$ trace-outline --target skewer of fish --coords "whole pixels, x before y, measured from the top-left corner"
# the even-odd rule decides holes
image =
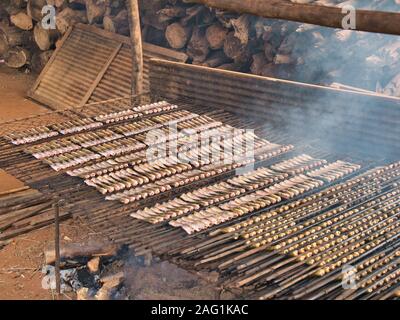
[[[160,112],[173,110],[178,108],[178,106],[173,104],[171,104],[166,101],[159,101],[161,102],[157,102],[149,104],[137,106],[132,109],[132,110],[136,112],[140,112],[147,115],[150,114],[158,113]]]
[[[60,134],[58,132],[48,128],[49,127],[39,127],[31,129],[15,133],[11,133],[5,136],[5,138],[15,145],[20,145],[27,144],[53,137],[57,136]]]
[[[286,172],[290,174],[295,174],[302,173],[311,169],[317,167],[327,164],[327,161],[322,159],[315,159],[307,154],[303,154],[293,158],[280,162],[271,166],[271,169],[282,172]]]
[[[58,131],[62,134],[64,135],[94,129],[95,129],[100,127],[104,125],[100,122],[94,121],[93,119],[89,118],[86,118],[82,119],[76,119],[64,122],[51,125],[51,127]]]
[[[339,179],[346,175],[348,175],[361,168],[361,166],[357,164],[350,163],[339,160],[335,162],[324,166],[323,167],[307,173],[309,176],[323,179],[329,182],[331,182]]]
[[[80,149],[82,147],[68,140],[68,139],[61,139],[55,140],[26,148],[25,151],[26,152],[33,155],[35,158],[40,159],[46,158],[61,154],[66,153]]]

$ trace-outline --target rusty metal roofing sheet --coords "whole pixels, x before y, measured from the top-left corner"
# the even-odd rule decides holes
[[[87,103],[97,102],[130,95],[132,63],[130,53],[130,38],[114,34],[92,26],[80,24],[69,30],[28,94],[33,99],[54,109],[62,109],[81,106]],[[149,61],[152,57],[184,62],[188,59],[185,54],[149,44],[144,44],[144,86],[147,91],[149,86],[148,79]]]

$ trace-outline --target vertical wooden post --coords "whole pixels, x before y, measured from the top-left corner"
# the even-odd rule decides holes
[[[128,0],[129,21],[130,29],[131,48],[132,60],[132,95],[139,95],[143,93],[143,57],[142,42],[141,29],[139,9],[139,5],[138,0]]]
[[[57,201],[54,206],[55,210],[55,269],[56,291],[58,300],[60,298],[61,290],[61,286],[60,265],[60,234],[59,217],[60,205],[60,201],[57,200]]]

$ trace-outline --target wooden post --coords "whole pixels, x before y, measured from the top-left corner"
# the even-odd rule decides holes
[[[56,292],[59,300],[60,297],[61,291],[61,286],[60,265],[60,232],[59,217],[60,213],[59,213],[61,202],[57,201],[54,206],[55,210],[55,263],[55,270],[56,288]]]
[[[342,8],[309,4],[293,3],[288,1],[278,0],[185,0],[183,2],[192,3],[197,3],[209,6],[215,8],[223,9],[240,13],[246,13],[263,17],[288,20],[342,29],[342,21],[346,14],[342,13]],[[400,13],[356,9],[356,24],[355,29],[361,31],[400,35]]]
[[[142,41],[140,20],[138,0],[129,0],[128,3],[129,23],[130,27],[131,51],[132,57],[132,96],[139,95],[143,93],[143,58]]]

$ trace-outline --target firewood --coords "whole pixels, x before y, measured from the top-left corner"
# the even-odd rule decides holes
[[[89,288],[83,287],[81,288],[79,288],[76,292],[76,296],[77,300],[94,300],[89,294]]]
[[[1,3],[0,5],[0,26],[4,25],[5,26],[9,25],[9,14],[6,10],[6,9],[1,6]]]
[[[195,63],[200,63],[205,61],[210,51],[207,39],[206,38],[204,29],[199,27],[195,27],[193,31],[192,36],[189,42],[187,49],[187,53],[190,58],[192,58]]]
[[[220,49],[223,47],[225,39],[229,31],[228,29],[223,27],[220,23],[215,23],[208,27],[206,31],[206,38],[208,42],[211,49],[214,50]]]
[[[173,7],[168,7],[160,10],[159,12],[158,10],[158,18],[161,23],[165,22],[169,22],[175,19],[184,17],[186,14],[186,9],[182,7],[178,6],[171,6]]]
[[[88,270],[92,273],[98,273],[100,269],[100,257],[96,257],[88,261],[87,266]]]
[[[161,46],[165,46],[166,47],[169,45],[165,37],[165,32],[161,30],[159,30],[151,26],[148,25],[142,30],[145,31],[145,37],[142,38],[147,42]]]
[[[186,26],[192,23],[193,18],[198,17],[205,9],[205,7],[201,5],[196,5],[186,9],[186,16],[181,19],[180,22],[182,25]],[[204,20],[203,23],[205,23]]]
[[[129,29],[128,18],[128,14],[127,10],[124,9],[119,12],[116,16],[104,16],[103,23],[104,29],[108,31],[116,33],[125,34],[125,29]]]
[[[235,37],[239,39],[241,44],[243,45],[247,45],[249,38],[250,17],[249,15],[244,14],[239,17],[239,18],[231,20],[231,23],[234,29],[234,33]]]
[[[26,8],[27,4],[26,0],[10,0],[10,6],[14,8],[23,9],[21,8]]]
[[[41,25],[40,23],[37,23],[34,28],[34,33],[33,31],[35,41],[37,45],[41,50],[45,51],[50,49],[54,47],[55,43],[56,42],[60,35],[58,31],[53,29],[44,29]]]
[[[23,30],[30,30],[34,27],[33,26],[32,18],[27,15],[27,14],[23,12],[19,12],[19,13],[10,16],[10,20],[12,24],[19,28]]]
[[[178,22],[169,25],[166,29],[165,36],[171,48],[177,49],[181,49],[186,46],[191,34],[191,29],[190,27],[186,27],[182,25]]]
[[[151,1],[145,0],[140,0],[139,3],[141,10],[148,12],[157,12],[163,8],[168,4],[168,0],[155,0]]]
[[[57,8],[60,8],[67,5],[67,0],[46,0],[48,5],[51,5]]]
[[[106,8],[106,4],[104,0],[86,0],[86,7],[87,19],[89,23],[89,24],[98,23],[102,23],[102,20],[105,13]]]
[[[219,9],[215,9],[215,13],[216,17],[218,20],[225,28],[230,29],[232,28],[232,22],[231,24],[232,19],[236,18],[237,16],[236,14],[228,12],[224,10]]]
[[[60,12],[57,16],[56,23],[57,30],[63,35],[68,29],[70,27],[78,23],[87,23],[87,19],[86,14],[84,11],[76,10],[74,10],[70,8],[66,8]]]
[[[237,63],[233,62],[235,63],[230,63],[224,64],[216,68],[223,70],[234,71],[240,71],[242,67],[243,66],[239,63]]]
[[[2,26],[0,29],[0,56],[4,56],[9,49],[16,46],[24,46],[29,44],[31,40],[31,33],[27,31],[23,31],[13,26]]]
[[[278,65],[279,64],[290,64],[290,63],[294,62],[292,57],[288,54],[277,54],[274,59],[274,63]]]
[[[20,68],[30,63],[31,54],[30,53],[27,49],[20,47],[13,47],[15,48],[10,48],[4,56],[5,63],[8,67],[13,68]]]
[[[235,12],[244,13],[261,16],[266,18],[281,19],[335,28],[340,28],[344,29],[342,8],[336,6],[301,4],[294,4],[288,1],[254,1],[248,0],[244,1],[220,0],[184,0],[187,2],[194,3],[200,3],[210,7],[228,10]],[[396,12],[376,12],[369,10],[358,9],[356,13],[357,22],[355,26],[357,30],[362,31],[383,33],[399,35],[399,27],[397,21]],[[387,21],[396,21],[395,23],[387,23]]]
[[[242,44],[239,38],[236,37],[234,32],[230,32],[227,36],[224,43],[224,53],[230,58],[234,60],[239,63],[244,62],[249,60],[250,53],[247,45]]]
[[[62,260],[67,259],[73,259],[84,258],[88,260],[93,257],[98,257],[102,256],[109,257],[116,255],[117,251],[117,247],[113,245],[104,245],[99,243],[95,244],[83,245],[71,243],[61,245],[61,250],[60,255]],[[44,251],[45,259],[45,263],[49,265],[54,264],[55,260],[55,253],[54,248],[49,248]]]
[[[268,42],[264,42],[264,55],[268,62],[272,62],[276,54],[276,49]]]
[[[166,27],[168,26],[168,22],[160,22],[158,12],[164,8],[166,6],[167,2],[166,0],[159,0],[151,1],[143,0],[141,1],[140,2],[140,7],[142,12],[141,17],[142,22],[144,25],[148,25],[153,27],[159,30],[165,31]]]
[[[157,14],[147,14],[143,16],[142,21],[145,24],[143,25],[148,25],[153,27],[159,30],[164,31],[168,25],[168,23],[164,22],[160,22],[158,18]]]
[[[125,7],[125,0],[109,0],[108,6],[113,10],[120,10]]]
[[[217,51],[210,54],[210,55],[207,59],[207,60],[202,63],[199,64],[202,66],[209,67],[213,68],[218,67],[231,61],[223,52],[224,51]]]
[[[98,291],[94,297],[98,300],[109,300],[118,288],[121,286],[124,279],[124,274],[123,272],[119,272],[119,273],[109,276],[99,279],[101,280],[99,281],[103,283],[103,285]]]
[[[275,76],[277,73],[277,66],[273,63],[269,63],[265,65],[264,66],[262,70],[260,75],[267,77],[275,77]]]
[[[42,12],[42,8],[47,4],[46,0],[28,0],[27,5],[27,14],[35,21],[40,21],[42,18],[43,17]]]
[[[253,61],[252,64],[250,68],[252,74],[258,75],[262,75],[263,70],[266,65],[268,64],[268,60],[266,58],[264,53],[262,52],[256,54],[252,56]]]
[[[31,63],[31,67],[34,72],[39,73],[40,73],[45,66],[49,60],[54,51],[55,50],[48,50],[46,51],[39,51],[35,52],[32,56]]]

